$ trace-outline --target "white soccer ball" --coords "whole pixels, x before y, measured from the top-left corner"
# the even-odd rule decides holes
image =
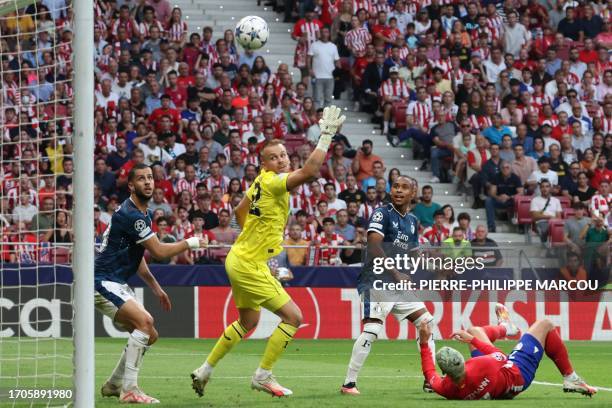
[[[248,16],[241,19],[237,24],[235,30],[235,37],[237,42],[245,49],[255,50],[264,46],[269,38],[269,29],[265,20],[258,16]]]

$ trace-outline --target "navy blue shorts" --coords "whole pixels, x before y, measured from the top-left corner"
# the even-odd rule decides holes
[[[520,340],[508,357],[508,360],[512,361],[519,369],[524,381],[523,391],[529,387],[533,380],[538,367],[544,353],[544,348],[536,338],[527,332],[521,336]]]

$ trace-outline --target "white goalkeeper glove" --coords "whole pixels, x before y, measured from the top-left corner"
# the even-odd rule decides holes
[[[333,137],[346,119],[344,115],[340,116],[342,112],[340,108],[333,105],[324,109],[322,118],[319,122],[321,133],[318,143],[316,148],[321,150],[327,153]]]

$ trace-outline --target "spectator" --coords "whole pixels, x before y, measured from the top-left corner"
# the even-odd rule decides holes
[[[431,151],[431,166],[433,177],[430,181],[432,183],[438,183],[442,179],[448,179],[442,172],[440,160],[448,157],[452,158],[453,150],[452,152],[453,140],[457,132],[457,128],[454,123],[446,121],[446,115],[442,112],[438,112],[436,119],[437,123],[431,130],[431,136],[433,144]]]
[[[455,259],[460,258],[467,258],[472,256],[471,246],[469,241],[465,238],[463,230],[459,227],[454,227],[451,236],[443,240],[441,245],[442,249],[441,253],[447,258]]]
[[[605,219],[609,212],[612,205],[612,192],[609,191],[609,181],[604,179],[599,184],[598,193],[594,195],[591,199],[589,207],[590,213],[593,217],[600,217]]]
[[[470,226],[471,218],[469,214],[464,212],[458,214],[457,221],[452,226],[457,226],[461,228],[464,234],[465,239],[470,240],[474,239],[474,232]]]
[[[576,19],[575,15],[575,11],[574,7],[568,7],[565,9],[566,15],[558,24],[557,31],[565,37],[570,39],[574,41],[582,41],[584,34],[581,23]]]
[[[514,160],[511,162],[512,172],[518,176],[521,182],[521,185],[525,185],[530,177],[538,168],[537,162],[531,157],[525,155],[525,150],[524,146],[520,144],[516,144],[513,149],[514,155]]]
[[[441,208],[440,204],[436,203],[432,201],[433,195],[433,189],[430,185],[426,185],[422,187],[420,200],[415,206],[413,210],[414,215],[418,218],[419,222],[424,228],[431,227],[434,223],[434,216],[435,212]]]
[[[523,189],[521,181],[517,175],[513,173],[511,164],[507,161],[503,161],[500,166],[501,171],[490,181],[489,190],[489,196],[485,199],[485,204],[487,215],[487,220],[488,232],[496,232],[496,225],[495,221],[496,215],[496,209],[502,209],[508,211],[508,219],[512,219],[512,214],[514,207],[514,197],[518,194],[523,194]]]
[[[149,208],[153,211],[160,209],[163,211],[165,217],[169,217],[173,214],[172,208],[166,201],[164,197],[164,193],[163,189],[159,187],[155,187],[153,194],[152,199],[149,203]]]
[[[529,49],[531,36],[523,25],[518,22],[518,13],[512,10],[507,16],[508,23],[504,28],[503,34],[504,48],[506,52],[511,54],[517,58],[519,54],[519,51],[523,48]]]
[[[574,215],[566,219],[564,223],[564,240],[568,250],[579,255],[583,252],[585,244],[584,239],[581,235],[586,226],[590,224],[591,220],[584,216],[587,208],[582,202],[578,202],[571,205],[574,210]]]
[[[599,217],[593,217],[591,222],[587,227],[586,225],[580,235],[580,238],[585,240],[584,263],[587,270],[591,270],[591,268],[600,269],[606,265],[606,246],[609,246],[610,235],[603,218]]]
[[[425,228],[422,234],[423,238],[427,240],[431,245],[439,246],[443,241],[449,237],[450,233],[449,229],[444,225],[445,221],[445,215],[443,209],[439,209],[434,212],[433,216],[434,222],[431,226]]]
[[[500,144],[504,135],[508,135],[512,138],[512,132],[508,127],[503,125],[503,120],[500,114],[493,114],[493,125],[485,129],[482,134],[486,137],[489,142],[493,144]]]
[[[58,244],[65,243],[73,243],[73,236],[72,227],[69,216],[67,212],[62,210],[57,210],[55,217],[55,224],[54,229],[47,231],[41,239],[42,242],[50,242]]]
[[[33,217],[37,215],[38,211],[37,207],[30,202],[30,196],[27,191],[23,191],[19,196],[18,204],[14,208],[12,214],[12,223],[17,224],[22,223],[29,227],[31,223],[33,218]]]
[[[385,169],[384,165],[382,161],[375,161],[372,166],[372,176],[367,178],[362,181],[362,189],[367,191],[367,188],[372,186],[376,187],[377,180],[384,177]],[[389,183],[387,182],[385,190],[390,191]]]
[[[589,179],[587,173],[582,171],[577,174],[577,182],[576,186],[570,193],[571,196],[574,203],[580,202],[584,204],[587,208],[590,204],[591,199],[596,193],[598,191],[589,185]]]
[[[165,243],[173,243],[178,241],[173,235],[168,232],[169,224],[167,217],[158,217],[155,222],[157,226],[157,236],[160,242]],[[177,256],[171,257],[172,258],[157,259],[151,255],[151,263],[160,264],[168,264],[173,265],[177,263]]]
[[[356,201],[347,201],[347,207],[348,223],[356,228],[362,226],[366,226],[366,222],[363,218],[359,217],[359,209],[360,203]]]
[[[590,181],[591,186],[596,189],[598,189],[601,182],[605,180],[612,184],[612,170],[608,166],[608,161],[605,155],[601,154],[597,157],[596,166],[593,170],[593,175]]]
[[[385,57],[384,53],[379,51],[375,55],[374,61],[370,62],[365,68],[361,82],[361,86],[363,90],[364,104],[364,109],[372,114],[377,111],[379,106],[378,101],[378,91],[383,81],[387,79],[390,67],[384,65]]]
[[[196,203],[197,210],[193,210],[192,213],[195,213],[196,211],[204,217],[204,228],[207,230],[211,230],[215,228],[219,225],[219,219],[217,215],[211,208],[212,201],[209,193],[206,192],[197,196]],[[179,215],[180,217],[180,210]]]
[[[499,247],[494,240],[487,237],[487,228],[483,225],[477,225],[475,233],[475,238],[471,240],[472,256],[475,258],[481,258],[485,268],[492,267],[500,267],[503,263],[503,258],[500,250],[496,248]]]
[[[204,228],[205,223],[204,220],[204,215],[198,211],[194,211],[189,217],[190,222],[192,225],[192,229],[186,233],[185,238],[196,237],[205,239],[206,242],[211,245],[216,245],[217,243],[215,235],[211,231]],[[204,264],[217,263],[208,256],[209,252],[208,248],[201,248],[197,249],[192,249],[186,253],[186,259],[189,264]]]
[[[339,256],[341,251],[346,251],[349,256],[352,250],[339,249],[338,246],[342,246],[346,244],[345,238],[335,232],[335,222],[333,218],[329,217],[325,217],[322,221],[323,230],[317,237],[315,241],[316,245],[320,248],[320,254],[319,261],[321,265],[337,265],[341,263],[340,257]]]
[[[47,197],[42,200],[41,210],[36,212],[31,219],[30,225],[29,226],[30,230],[39,233],[43,233],[49,230],[54,227],[55,222],[54,201],[54,197]],[[31,207],[29,211],[32,211]]]
[[[351,225],[349,222],[349,218],[348,213],[346,209],[341,209],[336,214],[336,218],[337,222],[335,228],[336,233],[337,233],[346,239],[347,241],[352,242],[355,238],[356,230],[355,226]]]
[[[286,246],[285,251],[287,255],[289,265],[294,266],[302,266],[308,264],[308,258],[310,241],[305,240],[302,236],[303,231],[300,224],[295,223],[290,225],[289,229],[289,233],[286,239],[284,240],[283,245]]]
[[[538,169],[531,174],[527,180],[528,188],[529,192],[535,192],[536,196],[538,193],[539,195],[538,186],[542,180],[546,179],[550,184],[554,192],[559,189],[559,185],[557,173],[551,170],[550,169],[550,159],[547,157],[540,157],[538,160]]]
[[[211,256],[221,261],[223,261],[229,251],[229,247],[234,243],[238,236],[238,232],[230,227],[231,214],[229,210],[225,209],[221,209],[218,214],[219,225],[211,230],[218,244],[226,245],[226,248],[219,248],[212,251]]]
[[[334,43],[330,42],[330,33],[329,28],[323,27],[320,31],[320,39],[312,43],[308,51],[308,65],[310,68],[310,76],[314,78],[314,92],[315,105],[319,107],[329,106],[331,102],[333,92],[334,82],[333,72],[336,66],[339,66],[339,56],[337,47]]]
[[[546,179],[541,179],[539,182],[540,195],[533,198],[530,205],[530,214],[536,226],[536,229],[542,243],[546,243],[548,239],[549,220],[556,218],[561,218],[562,208],[559,200],[551,195],[552,191],[552,184]]]
[[[587,280],[588,276],[587,272],[584,266],[581,264],[579,255],[575,253],[569,253],[567,256],[566,265],[560,268],[559,273],[559,279],[568,281]]]
[[[373,149],[373,142],[366,138],[362,143],[362,147],[358,150],[355,158],[352,163],[352,171],[355,176],[356,174],[357,181],[361,183],[366,179],[374,176],[373,168],[376,161],[383,163],[383,160],[379,156],[372,153]]]
[[[569,169],[564,177],[560,179],[560,184],[562,195],[570,198],[571,200],[572,197],[570,193],[576,189],[578,185],[578,176],[580,172],[580,166],[578,162],[573,162],[569,165]]]
[[[475,209],[484,207],[483,190],[486,185],[486,177],[483,171],[483,165],[492,160],[492,164],[499,162],[499,158],[493,158],[491,153],[495,152],[499,155],[499,147],[495,148],[491,145],[491,150],[487,149],[487,139],[480,134],[476,136],[476,148],[468,152],[467,159],[468,164],[467,173],[467,178],[473,189],[474,201],[472,208]]]

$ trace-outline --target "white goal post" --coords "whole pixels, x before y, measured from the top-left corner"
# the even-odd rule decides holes
[[[74,195],[75,199],[74,214],[74,230],[75,240],[73,261],[74,293],[73,305],[74,315],[74,374],[75,408],[93,408],[95,399],[95,380],[94,307],[93,303],[94,283],[94,223],[94,188],[93,184],[94,172],[94,123],[94,7],[93,0],[75,0],[73,4],[75,35],[73,40],[74,82],[74,117],[75,121],[74,132]]]

